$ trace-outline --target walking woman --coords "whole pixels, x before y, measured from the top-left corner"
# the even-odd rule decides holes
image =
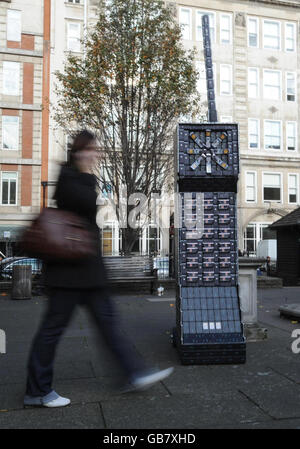
[[[107,288],[105,270],[100,252],[100,238],[98,238],[98,254],[83,261],[74,263],[65,261],[53,262],[45,264],[45,283],[49,290],[48,308],[33,342],[28,362],[28,376],[24,406],[61,407],[69,404],[70,400],[61,396],[54,391],[52,386],[54,357],[57,345],[70,320],[76,306],[82,304],[87,307],[106,343],[117,359],[126,379],[122,391],[126,392],[146,388],[172,374],[173,368],[169,368],[161,371],[147,368],[144,361],[135,350],[133,346],[120,331],[117,316]],[[59,177],[54,198],[58,208],[73,212],[86,218],[99,237],[99,230],[96,223],[96,179],[92,172],[99,155],[94,135],[85,130],[77,134],[72,145],[69,163],[63,166]]]

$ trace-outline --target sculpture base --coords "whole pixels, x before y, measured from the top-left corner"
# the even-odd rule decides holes
[[[267,328],[263,328],[261,327],[257,324],[246,324],[248,323],[244,324],[244,333],[247,342],[253,342],[262,341],[267,339],[267,332],[268,332]]]
[[[237,343],[221,343],[217,344],[215,343],[193,344],[182,344],[178,336],[177,328],[173,328],[173,346],[177,348],[182,365],[206,365],[229,364],[244,364],[246,361],[246,341]]]

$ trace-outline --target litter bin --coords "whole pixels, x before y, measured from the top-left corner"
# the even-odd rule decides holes
[[[31,265],[17,265],[13,267],[12,278],[12,289],[11,298],[18,300],[27,299],[31,299],[32,295],[32,269]]]

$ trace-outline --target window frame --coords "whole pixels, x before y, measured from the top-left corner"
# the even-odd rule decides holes
[[[68,51],[76,53],[81,53],[82,49],[81,42],[81,36],[82,30],[81,21],[74,21],[68,20],[67,23],[67,51]],[[75,50],[70,48],[69,46],[70,32],[70,25],[77,25],[79,29],[79,41],[78,39],[79,46],[79,50]]]
[[[20,83],[21,67],[21,63],[16,61],[9,61],[5,60],[7,61],[3,61],[2,70],[2,77],[3,75],[2,82],[2,94],[8,96],[14,96],[16,97],[21,95]],[[5,92],[5,66],[8,64],[14,64],[18,69],[16,73],[17,74],[16,85],[16,90],[11,93]]]
[[[220,13],[219,21],[220,45],[232,45],[233,40],[232,31],[233,30],[232,23],[232,14],[226,13]],[[222,17],[228,17],[229,19],[229,34],[230,38],[228,43],[226,42],[222,42],[222,27],[221,25]]]
[[[201,60],[196,60],[195,63],[195,67],[196,69],[199,74],[199,76],[201,72],[200,70],[200,66],[202,66],[201,71],[204,66],[205,80],[205,88],[202,93],[200,89],[198,89],[200,80],[202,80],[204,79],[199,77],[197,81],[197,92],[204,95],[207,95],[207,90],[206,75],[206,71],[205,62]],[[217,96],[217,67],[216,63],[213,63],[213,73],[214,83],[215,93]]]
[[[299,204],[299,174],[297,173],[288,173],[288,204],[293,204],[291,205]],[[290,182],[290,178],[291,176],[295,176],[296,178],[296,201],[294,202],[290,202],[290,189],[291,187]]]
[[[20,117],[18,116],[2,115],[1,119],[2,123],[2,142],[1,150],[4,151],[19,151],[19,147],[20,147],[19,143],[20,131]],[[5,123],[4,117],[12,117],[17,119],[16,129],[17,139],[16,138],[17,144],[17,148],[5,148],[4,145],[4,121]]]
[[[268,119],[264,119],[264,130],[263,128],[264,135],[264,142],[263,149],[266,151],[275,151],[277,152],[282,151],[283,147],[283,133],[282,120],[276,120]],[[280,149],[276,149],[272,148],[273,149],[266,148],[266,137],[265,130],[266,122],[276,122],[280,123]]]
[[[262,202],[264,203],[268,203],[272,202],[280,204],[284,203],[283,202],[283,177],[282,172],[267,172],[263,171],[262,174]],[[265,185],[264,180],[264,176],[269,174],[274,175],[279,175],[280,177],[280,201],[276,200],[265,200],[264,197],[264,191]]]
[[[292,152],[296,152],[297,150],[298,143],[297,134],[298,132],[297,121],[286,121],[286,151]],[[289,139],[288,132],[288,124],[293,124],[294,126],[295,132],[294,136],[295,140],[295,149],[293,150],[288,149],[288,137]]]
[[[182,33],[182,39],[185,40],[192,40],[192,9],[188,7],[181,6],[179,9],[179,25],[181,28],[182,30],[182,25],[187,25],[182,23],[181,22],[181,15],[183,10],[185,10],[189,12],[189,37],[188,39],[183,36],[183,30]]]
[[[247,82],[248,94],[248,98],[252,98],[254,99],[259,98],[260,92],[260,68],[258,67],[248,67],[248,75]],[[250,77],[249,75],[251,70],[254,71],[255,69],[257,76],[257,96],[250,96],[250,87],[249,89],[250,83]]]
[[[295,53],[297,48],[297,37],[296,28],[296,24],[292,22],[285,22],[285,28],[284,26],[285,32],[285,40],[284,38],[285,43],[284,44],[285,52],[290,53]],[[292,25],[293,29],[293,33],[294,49],[292,50],[288,50],[287,47],[287,31],[286,31],[288,26],[289,26]]]
[[[260,22],[258,17],[250,16],[248,16],[247,25],[247,39],[248,47],[251,48],[259,48],[260,44],[260,30],[259,28]],[[250,45],[250,28],[249,23],[251,20],[256,21],[257,27],[257,45],[255,46]]]
[[[18,171],[1,171],[0,182],[1,180],[0,191],[0,205],[2,206],[13,207],[18,206]],[[3,204],[2,199],[3,201],[3,180],[4,176],[2,176],[9,173],[9,174],[13,173],[16,174],[16,179],[15,177],[16,185],[16,203],[14,204],[9,203],[7,204]],[[10,182],[9,184],[8,197],[10,196]]]
[[[21,10],[11,9],[7,9],[7,14],[6,18],[7,22],[6,31],[6,40],[8,41],[17,42],[21,42],[22,34],[22,12]],[[19,38],[15,39],[12,39],[9,35],[10,32],[8,27],[12,25],[12,23],[16,24],[18,28],[16,32],[11,34],[17,34]],[[9,15],[13,12],[14,13],[18,13],[19,17],[18,17],[17,21],[9,19]]]
[[[212,10],[205,10],[197,8],[196,10],[195,8],[195,38],[196,42],[200,42],[203,41],[202,31],[199,39],[198,37],[198,29],[197,31],[198,25],[198,18],[201,14],[201,20],[202,20],[202,16],[206,14],[215,16],[214,17],[214,27],[210,27],[210,38],[211,36],[211,28],[215,29],[214,30],[214,39],[211,39],[211,43],[214,44],[217,42],[217,19],[216,12]],[[202,22],[201,23],[201,29],[202,27]]]
[[[286,90],[285,95],[285,101],[289,102],[290,103],[296,103],[297,101],[297,73],[292,71],[286,71],[285,74],[285,86]],[[293,100],[288,100],[288,75],[291,75],[289,74],[293,74],[294,78],[294,93],[295,99]]]
[[[257,171],[250,170],[246,170],[245,173],[245,202],[249,204],[257,204],[257,190],[258,192],[257,185]],[[248,187],[247,180],[247,175],[249,174],[254,174],[254,195],[255,199],[254,201],[247,199],[247,191]],[[251,187],[252,189],[252,186]]]
[[[231,64],[220,64],[219,77],[219,92],[220,96],[224,96],[228,97],[233,95],[233,68]],[[223,93],[222,90],[222,81],[225,81],[223,80],[222,79],[222,68],[225,67],[229,67],[230,69],[230,93]]]
[[[220,122],[223,123],[233,123],[233,116],[229,116],[223,115],[221,116],[220,117]],[[227,119],[227,118],[231,120],[224,120],[225,118]]]
[[[263,49],[271,51],[281,51],[282,49],[282,32],[281,21],[270,19],[263,19]],[[279,48],[274,48],[266,47],[265,44],[265,25],[267,22],[271,23],[275,23],[279,25]]]
[[[281,70],[265,69],[264,67],[263,72],[263,96],[264,100],[282,101],[282,72]],[[271,72],[278,73],[279,75],[279,98],[273,99],[275,98],[266,97],[266,85],[265,78],[266,72]]]
[[[258,118],[254,118],[250,117],[249,119],[248,117],[248,149],[252,151],[255,150],[260,150],[261,146],[260,141],[260,119]],[[256,148],[251,147],[250,144],[250,123],[251,119],[252,121],[256,121],[258,125],[257,128],[257,132],[258,147]]]

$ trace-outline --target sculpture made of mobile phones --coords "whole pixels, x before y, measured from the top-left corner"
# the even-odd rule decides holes
[[[176,284],[176,327],[173,332],[173,341],[179,352],[182,364],[231,364],[244,363],[246,359],[246,347],[241,316],[238,288],[237,206],[237,185],[239,170],[239,150],[238,125],[218,123],[215,100],[212,57],[208,15],[202,17],[203,44],[206,69],[209,122],[198,124],[180,123],[177,128],[175,140],[176,167],[175,180],[178,197],[176,215],[178,219],[175,236],[176,254],[175,258]]]

